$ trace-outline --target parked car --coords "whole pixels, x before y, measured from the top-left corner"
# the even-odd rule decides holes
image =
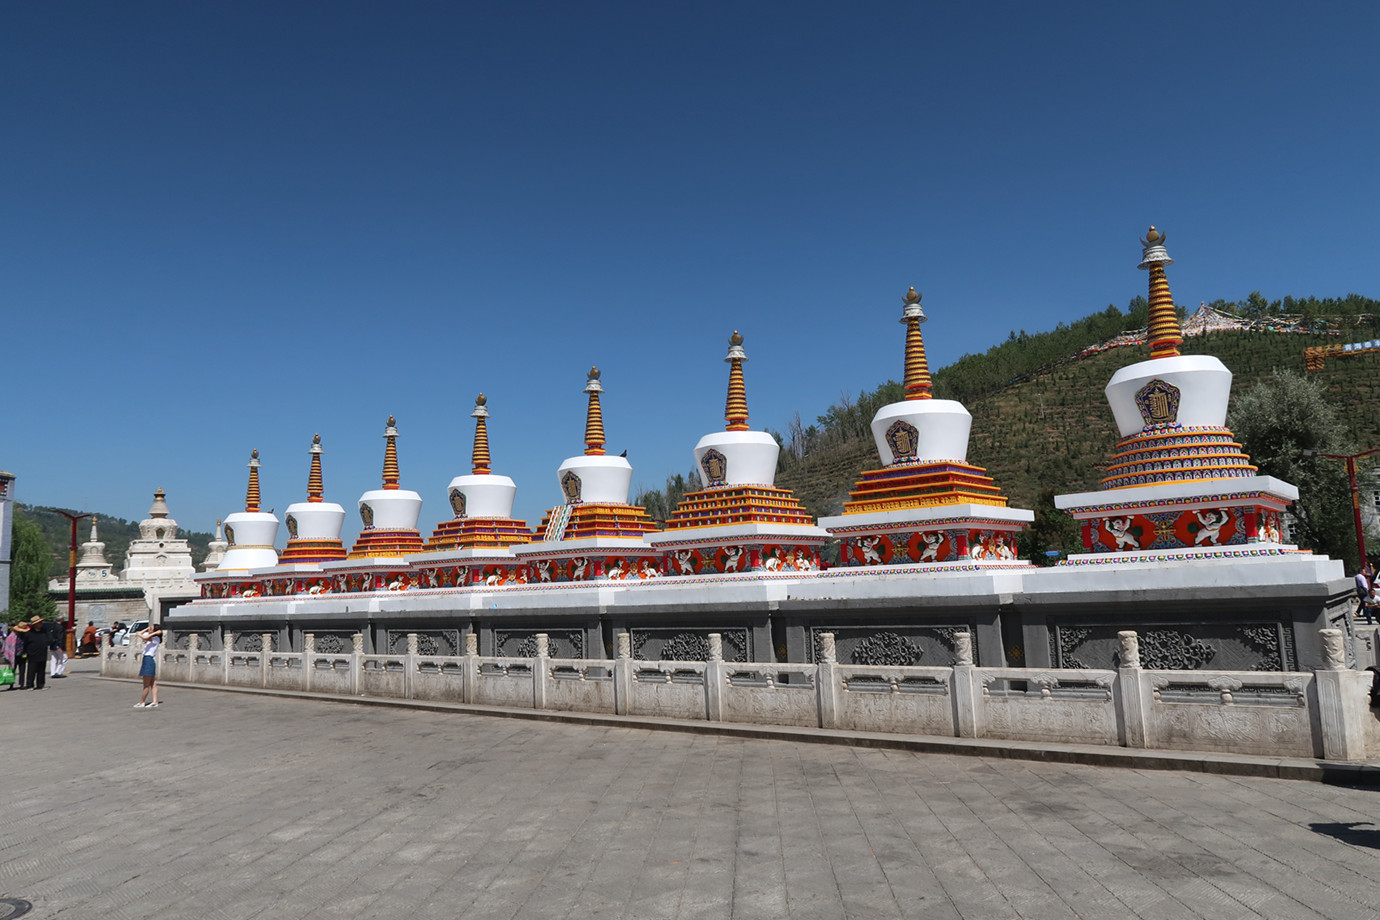
[[[130,637],[140,632],[148,627],[150,621],[146,620],[139,620],[130,625],[125,633],[116,640],[120,645],[130,645]]]

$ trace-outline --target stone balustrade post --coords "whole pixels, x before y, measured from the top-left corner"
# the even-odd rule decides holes
[[[1119,743],[1124,746],[1134,748],[1147,748],[1147,720],[1150,708],[1153,704],[1152,690],[1144,678],[1139,652],[1138,634],[1133,630],[1117,632],[1118,648],[1118,674],[1114,687],[1114,704],[1117,716]]]
[[[816,676],[819,724],[821,728],[832,729],[837,727],[838,689],[836,673],[837,659],[835,636],[832,632],[819,633],[819,654],[816,666]]]
[[[189,634],[188,639],[186,678],[187,682],[199,682],[199,671],[197,665],[197,659],[200,649],[200,636],[194,632]]]
[[[467,704],[472,704],[475,699],[479,665],[478,660],[478,635],[471,630],[464,635],[464,660],[462,664],[462,701]]]
[[[954,633],[956,657],[951,673],[951,696],[954,708],[953,712],[954,726],[958,737],[981,737],[984,727],[983,710],[985,706],[984,691],[976,677],[972,647],[971,634],[965,630]]]
[[[1373,718],[1367,706],[1369,678],[1368,673],[1347,669],[1345,659],[1344,633],[1338,629],[1321,629],[1320,633],[1324,655],[1323,667],[1314,671],[1314,679],[1323,757],[1329,760],[1352,761],[1365,760],[1366,754],[1365,720]]]
[[[260,660],[261,670],[261,687],[268,688],[269,683],[270,663],[271,655],[273,648],[273,633],[260,633],[261,641]]]
[[[710,721],[722,721],[723,711],[723,689],[725,684],[722,645],[722,637],[720,633],[709,633],[708,638],[708,659],[705,664],[706,718]]]
[[[315,634],[308,632],[303,635],[303,653],[302,657],[303,669],[302,683],[305,691],[310,692],[311,690],[314,667],[313,655],[315,654]]]
[[[364,657],[364,635],[360,633],[353,633],[352,639],[351,695],[360,695]]]
[[[613,667],[615,702],[615,713],[621,715],[630,714],[631,691],[633,676],[633,662],[631,658],[631,638],[627,631],[616,633],[616,657]]]
[[[404,665],[404,678],[402,691],[404,699],[415,699],[415,683],[419,664],[417,660],[418,656],[418,635],[414,632],[407,632],[406,637],[406,645]]]
[[[225,630],[222,635],[222,683],[227,686],[230,682],[229,675],[231,667],[231,658],[234,652],[234,644],[236,640],[236,635],[233,631]]]
[[[547,683],[549,668],[549,636],[545,633],[539,633],[535,635],[536,649],[532,664],[533,694],[533,709],[541,710],[546,708],[547,688]]]

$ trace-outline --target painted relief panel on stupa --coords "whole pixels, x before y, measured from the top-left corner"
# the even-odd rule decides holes
[[[1156,377],[1135,393],[1135,401],[1146,426],[1168,426],[1176,423],[1180,404],[1180,389]]]
[[[914,461],[916,455],[919,441],[918,428],[904,420],[899,419],[887,428],[885,435],[886,442],[893,452],[894,462]]]

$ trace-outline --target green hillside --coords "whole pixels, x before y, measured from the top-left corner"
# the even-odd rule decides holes
[[[41,529],[46,543],[52,548],[53,559],[51,576],[66,575],[68,566],[71,526],[67,518],[50,510],[17,502],[17,515],[33,522]],[[139,538],[138,522],[126,520],[97,512],[99,539],[106,544],[105,555],[117,573],[122,570],[126,551],[131,541]],[[213,534],[179,530],[179,537],[189,540],[194,562],[198,563],[209,551],[209,542],[215,538]],[[82,519],[77,526],[78,555],[82,544],[90,538],[90,519]]]

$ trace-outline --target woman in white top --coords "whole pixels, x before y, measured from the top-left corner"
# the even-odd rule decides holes
[[[144,643],[140,674],[143,684],[140,700],[132,708],[154,708],[159,705],[156,678],[157,653],[161,645],[163,632],[159,626],[151,623],[148,627],[136,634]]]

